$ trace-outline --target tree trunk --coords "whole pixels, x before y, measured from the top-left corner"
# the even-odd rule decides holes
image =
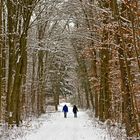
[[[11,1],[7,2],[8,20],[7,22],[8,28],[8,37],[9,41],[8,39],[9,45],[9,62],[8,62],[9,64],[8,69],[9,67],[8,72],[8,81],[7,90],[6,103],[7,107],[6,108],[7,114],[6,119],[7,117],[7,122],[9,118],[12,113],[11,111],[10,113],[10,105],[11,107],[10,103],[12,99],[11,100],[11,95],[13,88],[12,89],[13,85],[13,76],[15,69],[15,44],[14,40],[15,42],[14,37],[15,36],[14,33],[15,29],[14,28],[15,22],[13,18],[11,17],[15,16],[15,7],[14,7],[12,2]]]
[[[36,68],[35,70],[36,64],[36,60],[37,60],[36,56],[36,52],[33,52],[32,61],[32,77],[31,90],[31,105],[32,103],[31,108],[32,115],[35,115],[36,113],[36,95],[35,82],[36,78],[35,80],[35,74]]]
[[[43,61],[44,57],[44,53],[41,49],[38,53],[38,77],[39,75],[38,79],[39,77],[38,81],[39,79],[38,89],[38,93],[37,93],[39,98],[38,101],[39,102],[38,105],[38,110],[39,114],[37,115],[42,115],[40,114],[45,112],[43,108],[44,108],[43,105],[44,107],[43,102],[44,95],[44,91],[43,86],[44,88],[43,84],[44,80],[43,82],[44,77],[43,79],[44,75],[44,65]]]
[[[110,108],[111,110],[111,94],[109,88],[109,70],[110,72],[109,67],[109,57],[110,53],[109,52],[109,48],[108,44],[104,44],[104,42],[108,40],[109,34],[107,30],[105,28],[103,31],[103,41],[102,39],[103,43],[102,48],[100,55],[101,61],[101,71],[100,76],[101,74],[100,87],[99,104],[99,116],[100,120],[105,121],[106,119],[110,119],[111,115]]]
[[[1,115],[2,109],[2,98],[1,98],[3,93],[2,92],[2,53],[3,43],[3,39],[2,35],[3,31],[2,33],[2,26],[3,28],[2,23],[3,25],[2,18],[2,13],[3,9],[2,11],[3,7],[2,0],[0,0],[0,123],[1,121],[1,117],[2,113]]]

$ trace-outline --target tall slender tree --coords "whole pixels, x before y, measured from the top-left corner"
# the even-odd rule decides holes
[[[1,112],[2,105],[2,101],[1,103],[2,97],[1,99],[2,95],[2,51],[3,45],[2,32],[2,26],[3,28],[2,23],[3,25],[2,18],[3,13],[2,15],[3,9],[2,11],[3,7],[2,0],[0,0],[0,122],[1,120],[1,114],[2,110]]]

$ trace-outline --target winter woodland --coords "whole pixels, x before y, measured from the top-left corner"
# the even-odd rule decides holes
[[[23,123],[31,118],[39,118],[42,114],[46,113],[46,109],[52,105],[57,112],[58,106],[62,100],[78,105],[79,108],[90,110],[93,115],[90,115],[91,119],[95,119],[100,123],[106,123],[109,128],[114,127],[124,132],[125,139],[133,140],[134,139],[140,139],[140,69],[140,0],[0,0],[0,137],[7,131],[15,127],[20,127]],[[122,140],[121,136],[115,140]]]

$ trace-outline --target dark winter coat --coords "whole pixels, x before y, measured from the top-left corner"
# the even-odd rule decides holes
[[[68,112],[68,108],[67,105],[64,105],[63,110],[63,112]]]
[[[75,104],[73,107],[73,113],[77,113],[78,110]]]

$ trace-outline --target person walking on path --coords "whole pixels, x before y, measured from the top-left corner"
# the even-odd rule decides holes
[[[76,105],[74,105],[73,108],[74,117],[77,118],[77,117],[78,107],[77,109]]]
[[[67,117],[68,108],[66,104],[63,106],[64,118],[68,118]]]

